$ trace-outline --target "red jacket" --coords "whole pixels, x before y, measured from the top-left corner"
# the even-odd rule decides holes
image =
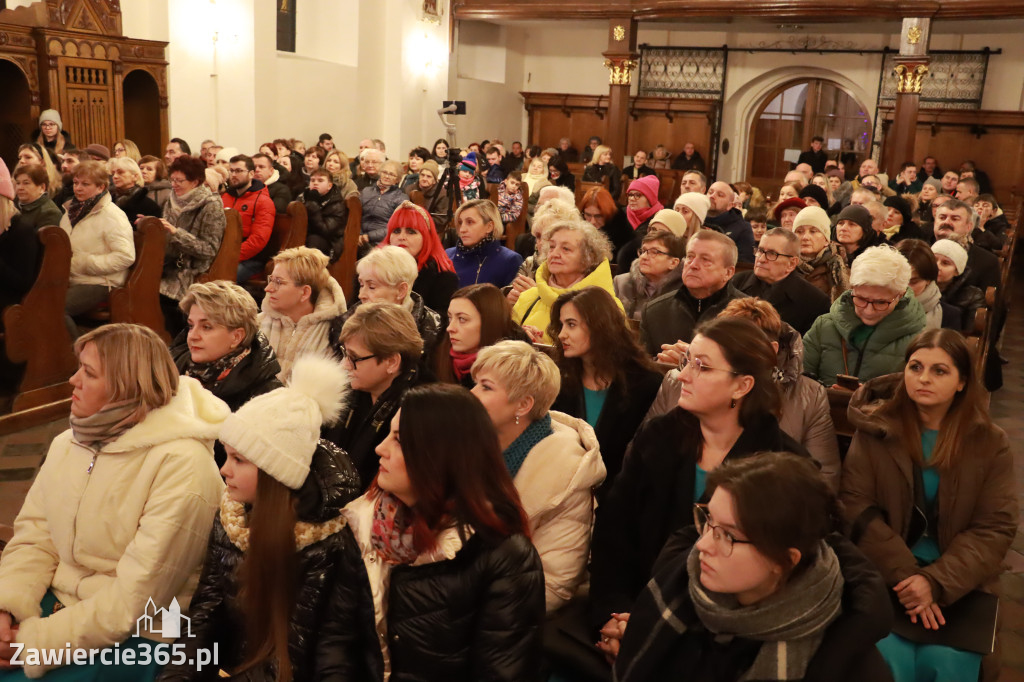
[[[253,180],[247,192],[239,196],[235,196],[230,188],[221,197],[225,208],[233,208],[241,214],[243,237],[240,252],[240,262],[255,258],[266,246],[271,235],[276,215],[276,209],[268,190],[262,182]]]

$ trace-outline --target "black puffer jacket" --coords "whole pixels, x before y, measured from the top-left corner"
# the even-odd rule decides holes
[[[136,221],[142,217],[152,217],[161,218],[163,212],[161,206],[148,195],[148,190],[144,187],[134,187],[129,194],[120,195],[116,197],[115,203],[126,215],[133,229],[137,228]]]
[[[423,358],[431,358],[436,347],[438,337],[442,330],[442,319],[440,314],[426,305],[422,296],[415,291],[411,291],[410,296],[412,303],[411,313],[423,342]],[[332,350],[340,361],[344,358],[339,338],[344,324],[359,307],[361,302],[357,301],[342,315],[332,321],[329,333],[330,343]]]
[[[308,228],[306,245],[312,248],[316,248],[328,255],[332,262],[340,257],[344,248],[344,236],[348,213],[347,206],[337,185],[333,185],[327,194],[323,196],[315,190],[306,190],[299,199],[306,207],[308,215]]]
[[[352,577],[366,574],[358,547],[341,513],[341,508],[359,494],[355,470],[345,452],[322,440],[314,454],[309,476],[296,494],[298,519],[313,527],[296,526],[298,573],[297,589],[289,636],[289,655],[295,680],[368,680],[375,662],[376,642],[364,623],[373,619],[373,606],[368,587]],[[176,642],[185,646],[185,659],[195,659],[197,649],[219,647],[220,668],[231,672],[246,660],[246,620],[237,601],[239,587],[237,573],[245,554],[235,545],[246,532],[232,512],[240,508],[224,498],[211,534],[210,544],[198,587],[190,604],[191,637],[184,636]],[[218,674],[216,665],[197,673],[194,665],[167,665],[158,679],[162,682],[190,680],[217,680]],[[231,679],[275,680],[275,663],[266,663]]]

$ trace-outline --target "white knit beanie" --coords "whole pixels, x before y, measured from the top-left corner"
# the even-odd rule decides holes
[[[961,245],[954,241],[949,239],[939,239],[932,245],[932,249],[935,254],[944,255],[953,261],[957,269],[958,275],[963,274],[968,262],[968,253]]]
[[[706,195],[694,192],[688,192],[680,195],[673,204],[674,209],[681,205],[687,206],[699,219],[702,225],[704,223],[710,206],[710,200]]]
[[[59,112],[53,109],[47,109],[40,114],[38,121],[38,125],[41,127],[44,122],[49,121],[56,123],[60,129],[63,129],[62,120]]]
[[[809,206],[799,211],[794,220],[792,228],[794,232],[799,227],[803,225],[815,226],[827,239],[831,239],[832,228],[830,219],[825,210],[818,206]]]
[[[319,440],[322,423],[335,421],[342,410],[342,398],[348,383],[348,373],[336,360],[307,354],[293,364],[289,385],[251,399],[227,418],[221,426],[219,440],[238,451],[245,458],[290,489],[299,489],[308,475],[311,461]]]
[[[226,147],[217,152],[215,159],[217,161],[223,161],[226,163],[230,163],[231,158],[240,154],[238,148],[232,147]]]

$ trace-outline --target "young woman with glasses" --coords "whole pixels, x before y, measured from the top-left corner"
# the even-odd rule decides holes
[[[786,452],[765,452],[751,458],[725,464],[708,475],[708,503],[693,506],[693,525],[675,533],[659,556],[652,579],[639,596],[628,619],[619,622],[624,635],[614,667],[617,681],[642,682],[669,679],[728,682],[739,680],[883,680],[889,678],[874,642],[887,635],[892,613],[882,579],[848,540],[833,532],[838,525],[838,503],[810,461]]]
[[[620,473],[597,512],[591,564],[591,621],[608,640],[597,645],[611,660],[618,651],[619,624],[650,578],[656,557],[672,532],[690,523],[693,503],[707,500],[706,477],[724,462],[748,457],[765,450],[782,450],[806,455],[805,449],[780,429],[777,417],[780,406],[779,387],[772,377],[776,364],[775,352],[764,332],[748,319],[716,319],[700,325],[681,363],[679,403],[675,410],[644,423],[638,430]]]

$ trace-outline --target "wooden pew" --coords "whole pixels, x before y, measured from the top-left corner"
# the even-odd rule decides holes
[[[253,286],[265,287],[267,278],[272,271],[272,257],[284,250],[305,245],[308,228],[308,214],[305,205],[298,201],[291,201],[287,207],[285,214],[277,214],[271,235],[264,253],[271,254],[264,272],[256,275],[249,280]]]
[[[25,363],[25,371],[13,403],[13,411],[20,411],[70,398],[72,387],[67,382],[78,366],[72,348],[72,344],[65,322],[65,301],[69,280],[71,253],[70,238],[64,230],[56,226],[48,226],[40,229],[38,235],[43,245],[43,256],[39,274],[32,288],[20,304],[9,306],[3,311],[5,334],[5,348],[8,358],[14,363]]]
[[[148,217],[140,222],[134,234],[136,258],[129,272],[128,278],[123,286],[111,290],[109,298],[110,321],[143,325],[153,330],[168,344],[172,339],[166,330],[164,317],[160,307],[159,290],[165,253],[166,231],[158,218]]]
[[[358,196],[351,196],[346,201],[348,212],[348,218],[345,229],[344,244],[342,256],[329,266],[330,273],[342,288],[348,301],[352,302],[355,292],[354,282],[356,271],[355,266],[358,258],[359,242],[359,237],[361,233],[362,205]]]
[[[575,192],[575,202],[578,207],[587,192],[594,188],[608,188],[607,177],[604,182],[599,183],[578,181],[577,180]]]
[[[208,271],[196,278],[197,282],[205,283],[220,280],[236,281],[240,255],[240,248],[242,240],[242,225],[240,215],[235,209],[225,209],[226,221],[224,235],[218,252]]]
[[[659,201],[667,208],[672,208],[675,201],[680,195],[680,183],[684,171],[669,169],[659,169],[655,171],[660,181],[659,192]]]

